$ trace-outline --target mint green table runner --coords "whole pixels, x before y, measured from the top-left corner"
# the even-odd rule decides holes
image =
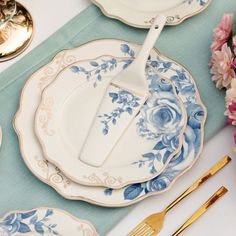
[[[20,154],[18,144],[18,140],[12,126],[12,121],[18,107],[18,101],[20,93],[25,81],[34,71],[47,62],[59,51],[65,48],[70,48],[75,47],[94,39],[107,38],[117,38],[142,43],[147,31],[129,27],[118,21],[110,19],[102,15],[101,11],[96,6],[91,6],[74,18],[44,42],[11,67],[0,74],[0,123],[3,128],[4,138],[2,148],[0,152],[0,215],[12,210],[19,209],[27,209],[42,206],[58,207],[66,210],[77,216],[91,221],[95,226],[100,234],[104,235],[121,219],[130,211],[132,207],[128,207],[120,209],[110,209],[96,206],[83,202],[66,200],[58,194],[50,187],[40,181],[28,170],[23,161]],[[211,137],[225,125],[224,108],[224,94],[215,89],[214,85],[211,81],[208,67],[208,63],[210,54],[209,48],[212,37],[212,30],[218,22],[224,12],[236,10],[236,4],[235,0],[213,0],[211,6],[204,12],[186,21],[182,24],[176,27],[166,27],[158,42],[158,49],[164,54],[176,60],[187,67],[195,78],[199,88],[202,98],[208,109],[208,117],[205,134],[207,140]]]

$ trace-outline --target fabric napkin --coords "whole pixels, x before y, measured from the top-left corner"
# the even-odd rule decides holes
[[[80,201],[74,201],[66,200],[58,194],[50,187],[40,181],[28,170],[23,161],[20,154],[18,144],[18,140],[11,123],[18,108],[18,101],[22,87],[29,76],[41,66],[49,61],[56,53],[65,48],[70,48],[78,46],[91,40],[103,38],[115,38],[142,43],[146,35],[147,31],[130,27],[116,20],[110,19],[104,16],[98,8],[92,5],[69,22],[44,42],[11,67],[0,74],[0,124],[2,125],[4,135],[3,144],[0,153],[0,216],[9,211],[17,209],[27,209],[42,206],[46,206],[62,208],[81,218],[87,219],[93,223],[101,235],[105,235],[110,229],[132,209],[132,207],[128,207],[120,209],[110,209],[96,206]],[[164,54],[184,65],[193,75],[199,88],[201,96],[208,109],[208,118],[206,126],[205,134],[206,140],[211,137],[225,125],[224,108],[224,93],[217,90],[211,80],[208,65],[210,53],[209,49],[212,38],[212,30],[219,21],[223,13],[228,12],[236,12],[236,4],[235,0],[213,0],[211,5],[205,11],[198,15],[187,20],[179,26],[173,27],[166,27],[158,41],[157,48]]]

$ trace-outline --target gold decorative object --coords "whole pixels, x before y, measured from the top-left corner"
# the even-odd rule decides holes
[[[12,0],[0,0],[0,62],[2,62],[14,58],[25,50],[31,42],[33,33],[33,21],[31,16],[26,8],[21,4]]]
[[[214,175],[226,165],[231,161],[231,157],[225,156],[224,158],[215,165],[207,172],[200,178],[194,183],[183,193],[174,201],[168,206],[162,212],[151,215],[143,220],[128,236],[152,236],[156,235],[160,232],[162,228],[164,223],[165,215],[175,206],[181,201],[184,199],[205,182]],[[186,228],[188,226],[195,220],[194,215],[190,224],[189,225],[189,221],[182,227]],[[198,211],[196,214],[200,216],[203,212],[202,208],[199,215]],[[179,234],[173,234],[175,235],[173,236],[177,235]],[[218,193],[217,194],[221,193],[221,191]],[[224,191],[226,190],[221,190]]]
[[[183,231],[193,223],[208,210],[209,207],[211,206],[224,195],[229,191],[224,187],[221,187],[218,191],[207,200],[194,214],[171,236],[176,236],[180,235]]]

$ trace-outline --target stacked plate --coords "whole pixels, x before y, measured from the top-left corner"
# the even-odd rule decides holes
[[[23,158],[32,173],[44,182],[56,189],[58,193],[69,199],[78,199],[109,207],[118,207],[132,204],[153,194],[157,194],[169,189],[176,179],[189,169],[198,158],[202,150],[204,126],[206,115],[206,110],[201,100],[193,78],[184,67],[161,54],[157,50],[153,49],[147,62],[146,75],[149,86],[149,98],[101,166],[95,167],[80,159],[80,152],[93,121],[100,100],[111,78],[127,67],[140,49],[140,45],[113,39],[104,39],[90,42],[75,49],[60,51],[52,61],[38,70],[29,78],[22,91],[20,102],[20,106],[15,118],[15,129],[19,137],[20,147]],[[111,101],[117,104],[117,109],[110,111],[99,117],[101,122],[101,135],[109,135],[124,113],[131,113],[137,102],[132,95],[119,91],[110,95]],[[97,150],[91,146],[95,159]]]

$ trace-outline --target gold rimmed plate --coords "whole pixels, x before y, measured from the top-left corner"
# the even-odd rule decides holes
[[[155,18],[157,14],[164,14],[167,18],[167,25],[177,25],[181,23],[186,19],[200,13],[208,7],[211,1],[212,0],[145,0],[147,1],[139,0],[134,0],[130,1],[124,0],[112,0],[114,1],[106,0],[92,0],[92,2],[100,8],[105,15],[111,18],[117,19],[128,25],[139,28],[149,28],[151,24],[153,18]]]
[[[131,63],[134,58],[119,58],[112,56],[104,56],[88,60],[76,62],[60,72],[53,82],[43,91],[41,101],[35,115],[35,131],[47,160],[59,167],[68,177],[78,183],[91,186],[102,186],[117,189],[132,183],[144,182],[160,174],[174,155],[179,152],[182,145],[183,133],[186,127],[187,118],[184,105],[178,97],[172,84],[169,80],[159,77],[157,72],[152,69],[149,61],[146,71],[146,77],[149,88],[149,97],[118,142],[113,148],[106,161],[100,167],[95,167],[80,160],[80,153],[98,107],[107,86],[113,78]],[[112,105],[107,106],[105,113],[99,117],[100,123],[98,132],[109,137],[109,132],[112,132],[124,114],[132,112],[137,102],[135,96],[120,89],[110,93],[109,99]],[[93,159],[97,159],[97,151],[94,143],[90,146]],[[155,79],[155,91],[151,83]],[[95,143],[101,137],[95,136]]]
[[[24,160],[29,169],[41,180],[51,186],[62,195],[66,198],[70,199],[87,201],[99,205],[110,207],[120,207],[133,204],[149,196],[159,194],[169,189],[178,178],[191,168],[199,157],[203,148],[204,130],[204,126],[207,114],[206,108],[202,102],[196,85],[193,78],[186,68],[171,59],[166,57],[155,49],[153,49],[150,55],[150,62],[152,66],[158,73],[162,77],[169,78],[173,83],[180,99],[184,104],[187,111],[188,121],[181,151],[171,159],[162,174],[146,182],[133,184],[119,189],[112,189],[100,187],[94,187],[81,185],[74,182],[67,178],[57,167],[46,160],[33,129],[34,120],[36,111],[40,102],[43,89],[51,83],[62,69],[69,65],[78,61],[94,58],[104,55],[112,55],[116,57],[133,56],[140,50],[140,45],[115,39],[104,39],[102,40],[96,40],[85,44],[77,48],[62,51],[55,56],[53,60],[33,74],[26,83],[23,89],[20,100],[20,106],[15,119],[14,126],[19,138],[21,154]],[[151,84],[155,86],[156,82],[154,77]],[[112,179],[107,180],[112,182]]]

